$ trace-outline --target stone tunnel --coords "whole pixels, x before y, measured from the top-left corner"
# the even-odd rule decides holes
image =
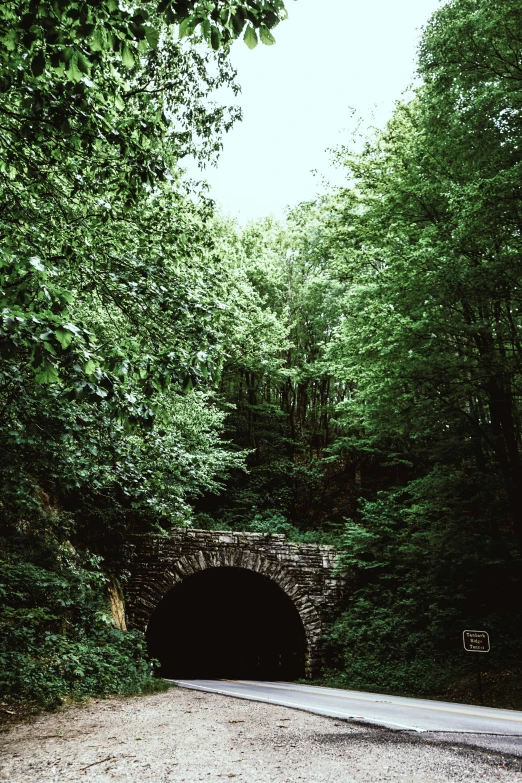
[[[176,529],[167,536],[137,535],[128,540],[125,550],[125,599],[127,626],[145,632],[150,654],[161,662],[161,675],[179,679],[185,677],[202,678],[294,679],[317,676],[321,664],[319,642],[345,589],[345,581],[337,572],[337,552],[333,547],[289,542],[284,535]]]

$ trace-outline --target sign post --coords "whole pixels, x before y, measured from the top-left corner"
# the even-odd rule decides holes
[[[463,630],[463,645],[465,650],[469,652],[488,653],[490,650],[490,645],[489,634],[484,631]],[[483,691],[479,659],[477,659],[477,681],[480,703],[483,704]]]

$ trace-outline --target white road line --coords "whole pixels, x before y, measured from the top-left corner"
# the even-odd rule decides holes
[[[386,702],[395,706],[412,707],[416,709],[474,716],[492,720],[499,720],[522,723],[522,718],[495,715],[495,714],[439,707],[428,705],[424,705],[386,700]],[[233,682],[254,687],[272,688],[278,690],[289,690],[304,693],[311,692],[308,689],[284,685],[274,685],[245,681],[232,680],[228,682]],[[335,698],[342,698],[351,700],[368,702],[376,704],[383,703],[378,700],[362,697],[352,696],[348,694],[338,693],[332,693],[334,689],[330,689],[330,694]]]
[[[166,677],[167,681],[173,682],[182,687],[206,692],[210,692],[242,699],[266,703],[298,709],[316,714],[320,714],[327,717],[332,717],[341,718],[347,720],[354,720],[380,726],[392,727],[403,730],[414,731],[420,733],[427,731],[426,729],[420,729],[416,727],[385,720],[379,720],[358,716],[351,715],[347,712],[343,712],[317,707],[312,707],[307,704],[303,704],[272,699],[266,696],[259,696],[243,694],[237,692],[214,688],[207,686],[201,686],[188,682],[177,680],[168,680]]]

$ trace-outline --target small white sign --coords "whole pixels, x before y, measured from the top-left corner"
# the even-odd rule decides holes
[[[486,653],[490,651],[490,646],[489,635],[487,632],[483,631],[463,630],[463,643],[465,651],[476,652],[482,652]]]

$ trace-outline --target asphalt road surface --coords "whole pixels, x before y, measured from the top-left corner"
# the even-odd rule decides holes
[[[174,680],[178,686],[289,707],[348,721],[379,725],[393,730],[424,733],[428,739],[472,745],[522,756],[522,712],[509,710],[401,697],[280,682],[235,681],[225,680]]]

